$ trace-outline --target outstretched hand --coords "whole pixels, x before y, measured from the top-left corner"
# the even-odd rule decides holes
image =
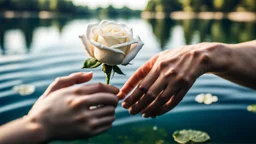
[[[122,104],[124,108],[129,109],[130,113],[133,114],[142,113],[144,117],[155,117],[163,114],[167,112],[177,106],[191,87],[198,77],[210,70],[209,64],[214,65],[211,61],[211,59],[216,59],[218,55],[221,51],[216,51],[216,47],[220,47],[219,44],[211,43],[203,43],[194,45],[186,46],[179,49],[171,50],[167,50],[158,54],[152,58],[148,61],[133,74],[123,87],[118,95],[121,100],[135,88],[131,95],[126,98]],[[217,58],[221,61],[221,57]]]

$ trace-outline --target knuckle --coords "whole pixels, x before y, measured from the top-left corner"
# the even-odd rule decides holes
[[[202,63],[208,63],[210,58],[208,54],[204,53],[200,56],[199,61]]]
[[[90,128],[91,128],[95,127],[98,123],[98,120],[97,119],[93,119],[89,121],[88,124]]]
[[[170,98],[166,95],[161,95],[159,98],[160,101],[163,102],[167,102],[169,99]]]
[[[157,97],[157,93],[156,95],[153,91],[149,91],[146,93],[146,97],[150,98],[151,99],[155,99]]]
[[[82,117],[83,117],[83,119],[87,121],[88,120],[90,119],[91,115],[88,113],[84,113]]]
[[[183,74],[179,74],[179,76],[178,74],[176,78],[177,80],[177,81],[187,84],[189,84],[191,82],[191,78],[188,76]]]
[[[161,61],[160,63],[159,61],[158,68],[160,70],[161,70],[165,68],[166,67],[168,63],[165,61]]]
[[[75,87],[72,91],[73,94],[77,95],[81,95],[83,92],[80,86],[79,87]]]
[[[68,98],[67,97],[66,102],[69,107],[74,107],[72,106],[74,102],[74,99],[72,98]]]
[[[193,57],[198,57],[201,52],[198,50],[193,50],[189,52],[189,55]]]
[[[71,107],[69,108],[75,109],[80,108],[84,106],[85,105],[83,105],[85,100],[86,102],[88,98],[86,97],[82,98],[84,99],[78,98],[74,98],[71,100],[69,100],[67,101],[69,106]]]
[[[147,87],[140,84],[138,87],[138,88],[140,91],[145,93],[146,91],[147,93]]]
[[[174,68],[172,68],[168,70],[164,75],[165,78],[169,78],[168,77],[177,75],[177,70]]]
[[[96,89],[100,90],[104,88],[104,85],[101,83],[96,83],[95,86]]]
[[[54,81],[55,84],[61,83],[63,81],[63,77],[57,77]]]
[[[90,114],[86,113],[85,114],[81,114],[76,117],[75,116],[75,120],[74,118],[75,122],[80,123],[89,122],[90,118],[89,120],[90,116]]]

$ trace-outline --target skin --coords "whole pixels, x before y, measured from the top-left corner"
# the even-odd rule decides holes
[[[119,91],[119,89],[115,87],[101,84],[102,83],[82,85],[71,87],[73,85],[83,83],[89,81],[92,77],[92,73],[75,73],[68,76],[57,78],[48,88],[45,92],[34,105],[27,115],[22,118],[15,120],[0,127],[0,144],[15,143],[43,143],[55,140],[61,140],[84,139],[101,133],[111,128],[113,122],[115,118],[115,109],[118,103],[118,99],[116,95]],[[92,106],[99,106],[96,108],[92,109]]]
[[[180,103],[180,102],[197,79],[202,75],[206,73],[211,73],[238,84],[254,89],[256,89],[256,40],[248,42],[237,44],[209,43],[200,43],[198,44],[185,46],[177,49],[164,51],[159,53],[148,61],[133,74],[123,87],[118,95],[120,100],[122,99],[133,90],[134,90],[124,101],[121,105],[125,108],[130,110],[128,111],[133,115],[140,113],[145,117],[154,117],[162,115],[171,110]]]

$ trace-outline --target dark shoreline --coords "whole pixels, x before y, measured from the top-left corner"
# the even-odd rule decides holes
[[[30,11],[14,11],[9,10],[5,11],[0,11],[0,18],[12,19],[15,18],[33,18],[46,19],[63,18],[75,18],[92,17],[102,17],[96,14],[91,14],[85,13],[87,14],[77,13],[65,13],[61,12],[43,11],[36,12]],[[131,15],[131,14],[124,15],[121,17],[140,17],[140,13],[138,14]],[[114,18],[122,16],[118,14],[116,15],[104,15],[103,14],[103,18],[113,17]]]
[[[222,12],[193,12],[175,11],[177,12],[172,12],[168,14],[159,12],[153,13],[155,12],[142,12],[141,14],[141,18],[146,19],[162,19],[169,18],[177,20],[192,19],[228,19],[233,21],[248,22],[256,22],[256,12],[230,12],[226,13]]]

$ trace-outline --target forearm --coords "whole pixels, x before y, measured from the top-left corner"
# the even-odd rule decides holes
[[[226,56],[226,62],[227,62],[225,71],[221,71],[213,72],[215,74],[221,77],[241,85],[252,88],[252,89],[256,89],[256,44],[256,40],[248,42],[237,44],[226,45],[229,50],[230,48],[230,52],[228,56]]]
[[[43,131],[43,129],[37,124],[27,117],[23,117],[23,118],[18,119],[4,125],[0,127],[0,144],[7,144],[11,143],[28,144],[41,143],[43,142],[45,137]]]

